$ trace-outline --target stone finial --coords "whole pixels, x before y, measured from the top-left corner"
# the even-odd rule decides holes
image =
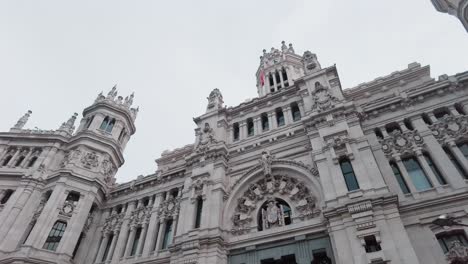
[[[74,132],[75,128],[74,124],[78,115],[78,113],[74,113],[67,121],[67,122],[62,123],[62,124],[59,129],[60,130],[62,130],[72,134]]]
[[[131,95],[126,97],[124,101],[124,105],[128,106],[129,107],[133,104],[134,94],[134,93],[133,91]]]
[[[214,88],[216,89],[212,90],[208,98],[207,97],[208,101],[207,111],[209,111],[215,109],[221,109],[223,106],[224,100],[223,102],[223,97],[219,89],[218,88]]]
[[[115,84],[112,89],[108,92],[107,98],[110,99],[114,100],[114,99],[117,95],[117,84]]]
[[[22,129],[27,122],[29,118],[32,113],[32,111],[30,110],[28,110],[27,113],[24,114],[17,122],[14,126],[15,129]]]

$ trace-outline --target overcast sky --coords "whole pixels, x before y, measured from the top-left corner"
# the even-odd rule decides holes
[[[316,53],[322,66],[337,64],[343,89],[407,67],[408,63],[416,61],[424,65],[430,64],[433,78],[445,73],[452,74],[468,70],[468,35],[456,18],[436,11],[429,0],[329,0],[201,1],[123,1],[111,0],[73,1],[1,0],[0,5],[0,131],[7,131],[29,108],[34,112],[26,128],[56,129],[76,111],[81,115],[83,109],[91,104],[100,91],[107,92],[115,83],[123,97],[135,91],[135,105],[141,108],[136,122],[137,132],[131,139],[124,154],[126,161],[117,174],[117,182],[124,182],[156,171],[155,159],[166,149],[171,149],[195,142],[193,117],[204,113],[209,92],[215,87],[221,90],[226,105],[233,106],[256,96],[255,77],[262,49],[279,48],[282,40],[293,43],[296,52],[302,54],[306,49]]]

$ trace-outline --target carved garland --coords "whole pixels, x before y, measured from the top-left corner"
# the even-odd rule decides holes
[[[468,133],[468,116],[463,115],[459,116],[446,115],[438,122],[430,125],[430,129],[432,130],[433,134],[438,140],[442,144],[446,144],[448,141],[453,140],[458,141],[466,138]]]
[[[410,130],[403,132],[396,130],[389,135],[390,136],[380,141],[383,151],[387,157],[391,157],[395,154],[399,155],[410,154],[414,153],[418,147],[423,147],[424,143],[423,139],[416,130]]]
[[[299,219],[311,218],[316,216],[321,212],[316,206],[317,199],[311,194],[309,190],[303,182],[300,182],[294,178],[282,175],[274,175],[272,176],[261,179],[255,183],[252,183],[240,198],[238,198],[234,214],[232,218],[233,226],[232,233],[237,235],[249,232],[250,228],[250,223],[256,218],[255,213],[258,209],[262,200],[268,195],[269,196],[276,194],[285,195],[289,197],[298,213],[297,215]]]

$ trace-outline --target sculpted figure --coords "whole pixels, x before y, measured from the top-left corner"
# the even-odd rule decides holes
[[[260,163],[263,169],[265,176],[271,176],[272,170],[271,171],[271,166],[273,158],[268,150],[264,150],[263,149],[261,158]]]

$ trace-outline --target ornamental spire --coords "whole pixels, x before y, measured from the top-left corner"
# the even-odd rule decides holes
[[[14,126],[13,128],[16,129],[22,129],[27,122],[29,118],[32,113],[31,109],[30,111],[29,109],[17,122]]]

